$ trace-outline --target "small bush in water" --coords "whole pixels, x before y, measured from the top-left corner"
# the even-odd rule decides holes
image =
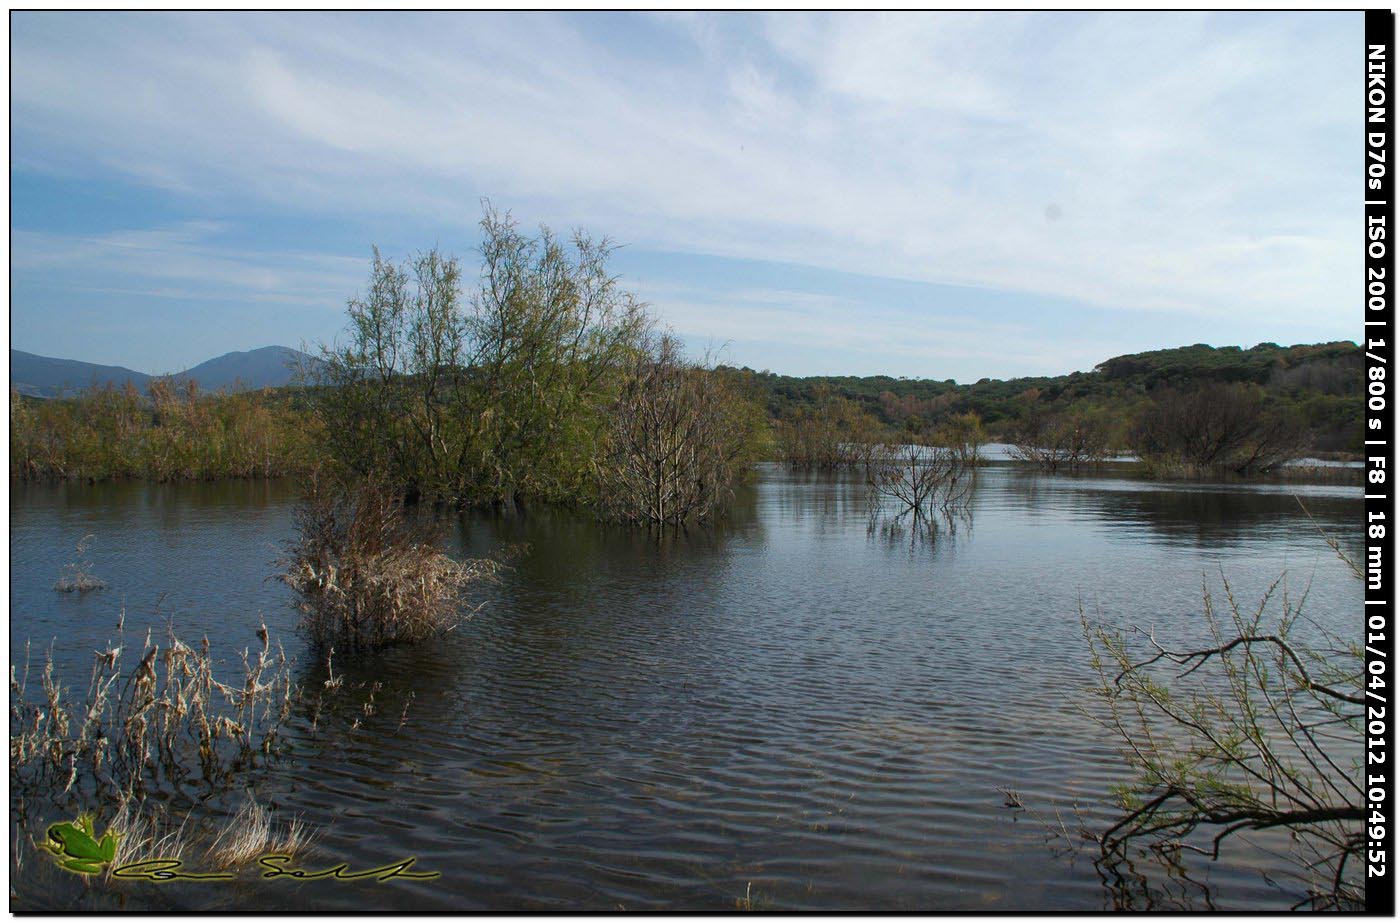
[[[492,560],[456,561],[440,550],[440,529],[426,516],[410,518],[394,492],[377,483],[367,481],[326,491],[314,483],[297,512],[298,536],[290,544],[281,579],[297,591],[303,629],[314,646],[345,651],[373,650],[401,642],[414,642],[445,633],[476,610],[467,599],[469,586],[493,579],[500,565]]]

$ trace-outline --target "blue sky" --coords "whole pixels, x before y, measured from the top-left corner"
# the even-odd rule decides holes
[[[372,244],[395,256],[437,244],[472,260],[482,196],[529,224],[585,228],[624,243],[614,268],[695,351],[722,347],[726,361],[788,373],[875,373],[962,380],[1083,370],[1114,354],[1200,342],[1219,345],[1354,339],[1359,335],[1362,14],[422,14],[12,14],[11,333],[14,348],[155,372],[177,370],[229,350],[330,341],[342,326],[344,302],[364,285]]]

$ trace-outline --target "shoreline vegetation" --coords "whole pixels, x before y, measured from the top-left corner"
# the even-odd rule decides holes
[[[164,483],[187,481],[252,480],[310,477],[326,459],[316,449],[315,418],[305,410],[305,393],[291,387],[249,392],[204,392],[195,398],[212,424],[199,428],[162,419],[149,396],[134,391],[102,387],[62,398],[37,398],[11,392],[11,483],[146,481]],[[1301,448],[1296,458],[1261,471],[1237,472],[1225,467],[1202,467],[1166,458],[1150,462],[1128,457],[1130,447],[1104,448],[1103,456],[1074,464],[1039,464],[1034,456],[1054,449],[1035,445],[1033,455],[1013,458],[1050,470],[1075,471],[1109,464],[1129,466],[1149,480],[1174,481],[1361,483],[1357,469],[1344,464],[1365,460],[1358,451]],[[785,417],[760,419],[762,447],[750,460],[788,463],[793,467],[822,470],[861,465],[870,445],[946,444],[937,429],[933,437],[910,437],[905,430],[890,429],[873,413],[862,421],[871,438],[824,449],[784,441],[810,438],[810,432],[794,436],[790,429],[819,410],[804,405]],[[1003,426],[997,435],[984,432],[982,446],[1014,437]],[[983,456],[979,464],[998,463]]]
[[[199,480],[275,478],[310,471],[318,440],[314,420],[298,403],[298,393],[289,389],[240,392],[201,392],[193,380],[179,386],[157,379],[144,394],[132,386],[91,388],[75,397],[35,398],[10,392],[10,481],[72,481],[148,480],[156,482]]]
[[[11,482],[200,481],[305,477],[326,461],[326,439],[311,405],[315,391],[304,384],[250,391],[201,391],[190,381],[178,388],[159,380],[145,394],[133,388],[92,387],[75,396],[40,398],[10,393]],[[1070,436],[1089,437],[1092,444],[1075,450],[1044,434],[1061,420],[1094,420],[1093,411],[1082,410],[1077,396],[1054,398],[1062,411],[1037,411],[1042,395],[1021,394],[986,416],[956,407],[975,404],[974,385],[959,386],[964,395],[925,416],[906,411],[919,402],[890,400],[890,390],[873,399],[860,394],[890,380],[863,377],[841,387],[819,378],[789,378],[715,365],[695,375],[750,397],[754,447],[749,460],[783,461],[804,468],[829,469],[861,463],[862,446],[881,444],[966,444],[954,432],[959,426],[980,431],[977,445],[998,442],[1027,447],[1020,459],[1050,470],[1077,470],[1106,463],[1133,451],[1132,430],[1141,416],[1110,414],[1109,433],[1096,438],[1094,424],[1067,427]],[[1137,463],[1144,477],[1161,480],[1215,479],[1352,482],[1355,473],[1337,463],[1361,460],[1359,418],[1352,439],[1333,426],[1319,425],[1308,408],[1317,393],[1280,397],[1265,386],[1241,388],[1292,421],[1299,431],[1287,454],[1326,463],[1297,461],[1244,470],[1177,459],[1165,453]],[[1189,398],[1215,390],[1209,384],[1192,386],[1189,372],[1178,385],[1147,392]],[[1360,347],[1343,343],[1292,347],[1284,351],[1324,350],[1329,364]],[[911,388],[932,382],[902,381]],[[1332,395],[1322,395],[1324,404],[1333,404]]]
[[[376,256],[368,296],[349,302],[348,348],[324,349],[294,385],[251,391],[201,391],[196,382],[155,379],[144,392],[108,386],[57,399],[10,393],[11,482],[301,478],[321,469],[389,474],[406,498],[502,507],[539,501],[592,507],[617,520],[651,524],[717,515],[731,487],[755,460],[774,460],[817,470],[862,464],[875,445],[918,444],[967,449],[995,441],[1014,445],[1013,456],[1048,471],[1079,471],[1131,452],[1151,479],[1269,479],[1349,482],[1345,468],[1285,463],[1301,457],[1332,462],[1361,459],[1362,351],[1354,343],[1214,348],[1202,345],[1111,358],[1089,373],[968,384],[883,377],[790,377],[684,358],[682,349],[606,271],[610,243],[524,236],[507,217],[488,212],[488,260],[477,293],[463,295],[459,261],[433,250],[401,265]]]

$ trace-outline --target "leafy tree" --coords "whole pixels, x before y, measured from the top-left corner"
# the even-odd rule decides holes
[[[488,207],[481,224],[485,237],[480,288],[472,300],[473,313],[468,325],[472,340],[473,384],[479,410],[473,451],[459,462],[473,473],[475,494],[502,502],[520,502],[525,496],[569,500],[580,496],[588,480],[590,460],[598,454],[606,407],[615,389],[617,373],[636,348],[649,322],[642,304],[609,273],[606,263],[615,248],[607,238],[596,240],[578,231],[567,244],[544,227],[537,238],[521,233],[513,219]]]
[[[347,345],[326,348],[306,376],[315,384],[313,409],[326,425],[328,455],[351,473],[384,476],[411,498],[421,496],[453,503],[496,503],[513,509],[529,498],[568,502],[585,498],[617,372],[647,325],[643,306],[606,271],[612,244],[578,232],[566,244],[545,227],[534,237],[522,233],[512,218],[487,206],[481,223],[483,263],[476,291],[464,298],[459,261],[434,249],[398,265],[375,253],[368,293],[348,303]]]
[[[472,440],[465,412],[472,402],[463,362],[468,350],[466,318],[462,314],[459,263],[433,249],[399,265],[384,259],[376,247],[367,294],[348,301],[348,343],[342,347],[322,346],[320,360],[302,371],[316,386],[311,409],[325,424],[327,455],[352,474],[382,476],[412,498],[425,494],[444,499],[462,499],[464,484],[456,462]]]

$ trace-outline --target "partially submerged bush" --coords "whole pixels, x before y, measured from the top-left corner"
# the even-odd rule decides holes
[[[910,512],[918,519],[939,512],[946,516],[955,512],[970,499],[976,471],[971,459],[955,449],[907,443],[906,444],[873,446],[866,469],[868,485],[875,500],[893,499],[901,513]]]
[[[1019,460],[1032,462],[1044,471],[1053,472],[1064,470],[1075,471],[1102,464],[1110,454],[1108,428],[1098,416],[1084,412],[1065,412],[1047,413],[1037,408],[1030,411],[1009,434],[1012,444],[1012,455]]]
[[[814,395],[815,406],[798,406],[777,423],[776,432],[781,458],[793,467],[822,469],[827,470],[864,463],[868,458],[872,445],[879,441],[880,425],[876,418],[851,399],[837,395],[828,387],[819,387]]]
[[[980,463],[980,449],[987,441],[987,434],[981,418],[977,413],[969,411],[950,415],[936,433],[936,441],[942,446],[950,450],[964,465],[975,466]]]
[[[107,584],[101,579],[93,575],[90,570],[91,564],[84,556],[94,536],[90,534],[83,537],[76,546],[76,559],[65,565],[64,570],[53,586],[55,591],[84,593],[90,591],[105,589]]]
[[[1195,475],[1228,471],[1244,476],[1270,472],[1301,453],[1303,434],[1297,423],[1278,409],[1268,406],[1261,391],[1243,384],[1213,384],[1188,392],[1165,390],[1154,394],[1151,403],[1139,418],[1130,435],[1130,444],[1151,472],[1184,470]]]
[[[463,291],[463,268],[456,258],[434,249],[400,265],[375,254],[368,291],[348,304],[349,325],[341,348],[324,347],[308,377],[313,414],[324,424],[326,456],[356,475],[383,477],[406,495],[455,504],[518,506],[526,501],[575,502],[583,497],[591,462],[597,461],[615,376],[647,324],[644,308],[607,267],[614,245],[578,232],[563,240],[544,227],[536,236],[523,232],[511,216],[483,203],[481,263],[478,283]]]
[[[440,550],[441,526],[426,515],[411,518],[390,487],[364,480],[352,486],[324,489],[315,482],[296,513],[298,537],[290,542],[280,578],[296,591],[303,630],[314,647],[352,652],[376,649],[403,642],[415,642],[446,633],[477,609],[469,603],[468,590],[475,584],[493,579],[501,564],[491,560],[456,561]]]
[[[679,526],[690,520],[705,521],[718,516],[750,462],[755,431],[760,427],[760,409],[712,369],[683,359],[680,343],[670,335],[649,337],[624,368],[621,390],[610,412],[605,454],[597,469],[600,513],[606,518],[624,522]]]

